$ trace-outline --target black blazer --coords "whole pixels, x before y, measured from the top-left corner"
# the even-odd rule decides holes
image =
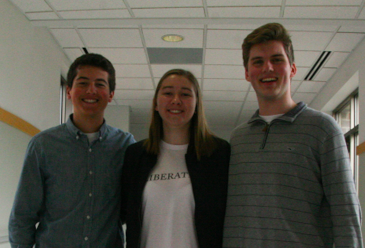
[[[187,167],[191,180],[195,203],[195,223],[199,248],[221,248],[223,239],[223,229],[226,206],[228,177],[228,172],[230,156],[230,146],[228,142],[221,139],[217,138],[218,147],[210,157],[203,157],[198,162],[193,146],[189,145],[187,153],[185,156]],[[127,230],[126,234],[127,248],[140,248],[140,241],[142,222],[142,216],[141,212],[142,204],[142,194],[149,175],[157,160],[157,156],[148,154],[143,146],[143,141],[130,145],[127,150],[125,156],[122,174],[122,209],[121,213],[122,222],[127,223]]]

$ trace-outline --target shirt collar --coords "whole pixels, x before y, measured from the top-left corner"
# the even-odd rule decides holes
[[[307,108],[307,104],[306,104],[303,102],[299,102],[295,107],[277,119],[289,122],[294,122],[294,121],[301,112]],[[248,122],[249,124],[256,121],[260,121],[264,120],[259,116],[259,111],[258,109]]]
[[[73,122],[73,114],[70,114],[70,115],[66,123],[67,128],[74,137],[76,137],[77,140],[81,134],[85,134],[75,126]],[[104,118],[103,123],[99,130],[99,138],[101,141],[102,137],[106,134],[107,126],[105,120]]]

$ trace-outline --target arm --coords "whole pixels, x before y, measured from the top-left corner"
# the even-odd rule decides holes
[[[43,178],[40,171],[40,159],[41,155],[38,151],[34,140],[29,143],[27,150],[19,183],[9,221],[9,240],[12,248],[29,248],[33,247],[35,240],[36,227],[34,226],[40,221],[40,214],[43,202]]]
[[[334,121],[331,123],[327,123],[331,130],[329,130],[328,135],[324,141],[321,152],[321,162],[323,186],[325,195],[330,205],[331,213],[331,217],[333,224],[333,228],[334,242],[336,247],[363,247],[362,243],[361,222],[361,210],[354,183],[349,161],[347,148],[342,131]]]

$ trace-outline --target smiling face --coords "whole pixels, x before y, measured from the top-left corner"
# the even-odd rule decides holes
[[[169,129],[178,128],[182,129],[186,131],[189,129],[190,122],[194,114],[196,108],[197,100],[196,93],[193,84],[185,77],[173,74],[164,79],[159,90],[157,94],[155,110],[159,112],[159,114],[162,118],[164,130]]]
[[[284,49],[283,43],[280,41],[273,40],[253,45],[250,50],[248,63],[245,72],[246,80],[251,83],[256,93],[259,102],[281,102],[286,103],[291,101],[291,95],[290,88],[291,78],[295,76],[296,72],[296,67],[294,62],[291,66],[288,57]]]
[[[80,66],[77,70],[77,74],[73,81],[72,88],[67,87],[67,97],[72,100],[72,102],[74,109],[74,119],[83,120],[90,118],[97,118],[102,120],[104,115],[104,111],[108,103],[112,100],[114,93],[110,91],[108,80],[108,73],[100,68],[92,66]]]

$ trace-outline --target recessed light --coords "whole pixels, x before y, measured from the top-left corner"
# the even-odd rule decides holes
[[[179,42],[183,40],[184,38],[182,36],[175,34],[168,34],[163,36],[162,35],[162,39],[167,42]]]

